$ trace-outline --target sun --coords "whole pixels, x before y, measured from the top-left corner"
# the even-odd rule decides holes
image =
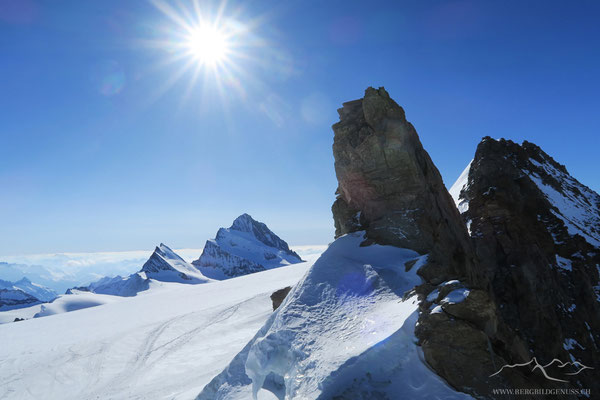
[[[212,25],[202,25],[192,29],[185,40],[185,45],[190,55],[202,65],[215,66],[225,61],[230,50],[230,45],[226,34],[216,26]]]
[[[183,79],[190,79],[185,85],[177,85],[183,89],[181,97],[181,105],[190,99],[201,97],[202,101],[213,101],[215,92],[223,103],[231,98],[246,99],[249,88],[262,88],[263,84],[256,73],[264,70],[272,65],[271,60],[278,60],[278,54],[271,41],[266,39],[260,29],[267,17],[263,16],[250,17],[250,13],[241,6],[234,8],[226,1],[211,2],[202,0],[149,0],[165,18],[157,22],[149,31],[150,38],[140,40],[141,44],[151,49],[159,51],[160,59],[157,63],[157,68],[174,67],[156,87],[153,94],[147,99],[148,104],[154,102]]]

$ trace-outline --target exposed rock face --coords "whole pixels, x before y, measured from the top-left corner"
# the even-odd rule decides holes
[[[292,288],[289,286],[278,290],[271,294],[270,299],[271,297],[273,307],[273,311],[275,311],[281,304],[288,294]]]
[[[335,159],[335,169],[339,184],[337,192],[337,198],[332,208],[337,237],[347,233],[362,230],[367,231],[367,242],[408,248],[430,255],[430,266],[421,270],[428,280],[442,281],[454,276],[464,276],[473,273],[470,245],[466,231],[454,204],[445,187],[439,172],[424,149],[412,124],[406,120],[404,110],[393,100],[383,88],[376,89],[368,88],[363,99],[347,102],[338,111],[341,120],[333,125],[334,135],[333,151]]]
[[[597,369],[600,365],[600,223],[600,196],[570,176],[565,167],[559,164],[537,146],[527,142],[519,145],[510,141],[485,138],[478,147],[466,181],[459,183],[457,202],[461,208],[485,276],[489,295],[497,302],[499,316],[527,347],[528,354],[517,355],[505,347],[506,343],[497,340],[495,345],[509,357],[511,363],[526,362],[534,356],[543,364],[557,358],[564,362],[575,360]],[[582,373],[568,381],[576,387],[592,389],[592,393],[600,391],[600,386],[597,374]]]
[[[598,338],[595,334],[600,314],[597,297],[599,259],[595,244],[600,242],[599,197],[569,176],[565,169],[534,145],[526,143],[521,147],[511,142],[486,140],[480,145],[470,170],[464,173],[468,180],[455,206],[444,187],[440,175],[422,146],[414,128],[406,119],[403,111],[383,89],[368,88],[363,99],[346,103],[339,111],[341,121],[333,126],[335,166],[339,183],[338,196],[332,208],[337,236],[363,229],[367,234],[365,245],[372,243],[395,245],[429,254],[428,263],[418,271],[426,282],[415,289],[423,298],[416,333],[427,363],[455,388],[473,395],[493,398],[492,388],[540,388],[597,387],[588,378],[566,382],[550,381],[542,375],[516,371],[493,375],[503,364],[528,362],[533,356],[547,364],[557,357],[565,361],[578,360],[589,366],[598,366]],[[450,299],[463,290],[464,296],[458,302]],[[456,205],[464,212],[462,222]]]
[[[265,224],[257,221],[248,214],[244,214],[235,219],[231,227],[227,229],[219,228],[215,239],[207,241],[200,258],[192,263],[206,276],[213,279],[227,279],[295,263],[302,262],[301,258],[289,248],[288,244],[271,231]]]

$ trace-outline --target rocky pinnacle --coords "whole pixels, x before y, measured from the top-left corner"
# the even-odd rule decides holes
[[[333,125],[334,137],[333,150],[338,181],[337,197],[332,207],[337,237],[350,232],[362,230],[366,231],[366,244],[373,243],[409,248],[430,256],[429,266],[421,270],[427,279],[437,281],[453,276],[469,276],[474,273],[471,258],[472,251],[465,226],[443,182],[440,174],[422,145],[414,127],[406,118],[404,110],[392,99],[383,87],[376,89],[369,87],[365,92],[364,98],[345,103],[339,110],[340,121]],[[444,259],[444,269],[439,268],[442,254]]]

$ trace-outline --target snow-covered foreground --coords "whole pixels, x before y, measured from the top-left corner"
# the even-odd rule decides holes
[[[193,399],[211,379],[220,372],[256,333],[272,313],[270,294],[277,289],[298,283],[317,256],[311,255],[307,263],[297,264],[224,281],[198,285],[184,285],[176,283],[164,283],[158,288],[96,307],[13,323],[0,325],[0,399]],[[103,295],[87,294],[92,297]]]
[[[418,316],[418,300],[412,289],[421,282],[416,272],[427,258],[411,250],[387,246],[373,245],[362,248],[363,234],[358,232],[338,238],[323,254],[254,337],[219,376],[215,377],[199,396],[197,400],[245,400],[270,395],[280,399],[462,399],[471,397],[455,391],[424,364],[414,331]]]

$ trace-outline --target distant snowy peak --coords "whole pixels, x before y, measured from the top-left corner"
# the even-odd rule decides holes
[[[43,302],[51,301],[57,297],[57,293],[51,289],[31,282],[30,280],[25,277],[15,282],[0,280],[0,289],[6,289],[13,290],[18,289],[30,295]]]
[[[191,284],[205,283],[211,281],[211,279],[206,278],[198,269],[184,260],[166,245],[161,243],[155,250],[148,260],[144,264],[139,272],[130,275],[125,277],[118,276],[114,277],[105,277],[84,287],[78,287],[68,290],[66,294],[73,294],[76,292],[83,292],[87,291],[99,294],[104,294],[120,296],[134,296],[138,293],[149,289],[152,281],[167,282],[173,282]]]
[[[30,295],[22,290],[17,288],[11,289],[6,289],[2,288],[0,291],[0,311],[4,311],[19,308],[27,307],[41,303],[38,299]]]
[[[286,265],[302,262],[301,258],[289,248],[288,244],[271,231],[265,224],[257,221],[248,214],[244,214],[235,219],[231,227],[227,229],[220,227],[214,240],[207,240],[201,257],[192,263],[206,276],[215,279],[226,279],[249,274]]]
[[[299,259],[300,259],[299,255],[291,250],[286,242],[284,241],[274,233],[263,223],[255,220],[249,215],[249,214],[245,213],[235,219],[232,225],[229,229],[236,231],[250,233],[255,239],[269,247],[275,248]],[[219,239],[219,234],[220,230],[217,235],[217,239]]]
[[[150,280],[145,273],[138,272],[125,277],[118,276],[114,277],[105,277],[85,287],[78,287],[68,290],[65,294],[77,294],[77,292],[89,292],[108,295],[129,297],[134,296],[138,293],[149,289],[150,285]]]
[[[202,283],[210,281],[196,268],[185,261],[167,246],[161,243],[143,266],[140,272],[144,272],[148,278],[162,281],[188,283]]]

